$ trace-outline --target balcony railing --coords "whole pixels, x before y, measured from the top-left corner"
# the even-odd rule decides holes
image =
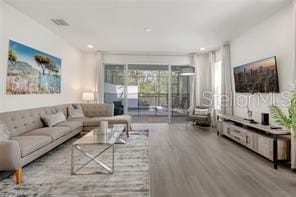
[[[128,105],[127,107],[129,115],[136,116],[168,116],[168,112],[169,108],[168,106],[169,100],[169,93],[127,93],[126,97]],[[171,103],[172,101],[172,116],[185,116],[185,110],[189,108],[190,104],[190,94],[172,94]],[[118,94],[108,93],[104,93],[104,99],[105,103],[113,103],[113,101],[122,101],[123,105],[125,104],[125,97],[123,93]]]

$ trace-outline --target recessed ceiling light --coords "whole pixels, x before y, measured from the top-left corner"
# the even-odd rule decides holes
[[[149,28],[145,28],[146,33],[147,32],[150,32],[152,30]]]
[[[200,51],[204,51],[206,49],[204,48],[200,48]]]
[[[87,45],[88,48],[93,48],[93,45]]]

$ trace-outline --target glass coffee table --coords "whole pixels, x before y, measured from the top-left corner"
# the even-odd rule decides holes
[[[114,170],[114,145],[118,143],[124,145],[125,141],[119,137],[124,132],[125,125],[115,124],[108,128],[103,130],[99,127],[91,131],[82,137],[77,140],[72,144],[71,161],[71,175],[102,174],[113,174]],[[98,172],[80,173],[80,171],[91,162],[97,163],[97,166],[102,168],[107,172],[101,172],[103,171]],[[97,158],[110,149],[112,149],[112,166],[110,167],[105,164]],[[88,159],[87,161],[79,165],[76,169],[74,163],[75,159],[74,151],[78,151]],[[94,155],[93,151],[89,152],[85,147],[96,147],[99,146],[103,146],[103,150],[102,147],[95,148],[96,152]]]

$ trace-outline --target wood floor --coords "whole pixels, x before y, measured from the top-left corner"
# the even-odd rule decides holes
[[[201,197],[206,196],[229,197],[233,196],[238,197],[256,196],[260,197],[271,196],[279,197],[286,196],[296,196],[296,173],[291,171],[288,167],[283,166],[279,166],[279,170],[274,170],[271,163],[243,147],[223,137],[217,137],[215,130],[206,128],[189,126],[187,131],[184,124],[135,124],[133,128],[149,128],[151,141],[150,145],[151,169],[151,197]]]

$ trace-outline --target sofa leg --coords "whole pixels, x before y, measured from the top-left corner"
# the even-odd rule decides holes
[[[18,185],[22,184],[23,179],[22,181],[23,177],[22,168],[18,168],[15,173],[16,177],[16,184]]]
[[[129,127],[128,124],[125,128],[127,138],[129,138]]]

